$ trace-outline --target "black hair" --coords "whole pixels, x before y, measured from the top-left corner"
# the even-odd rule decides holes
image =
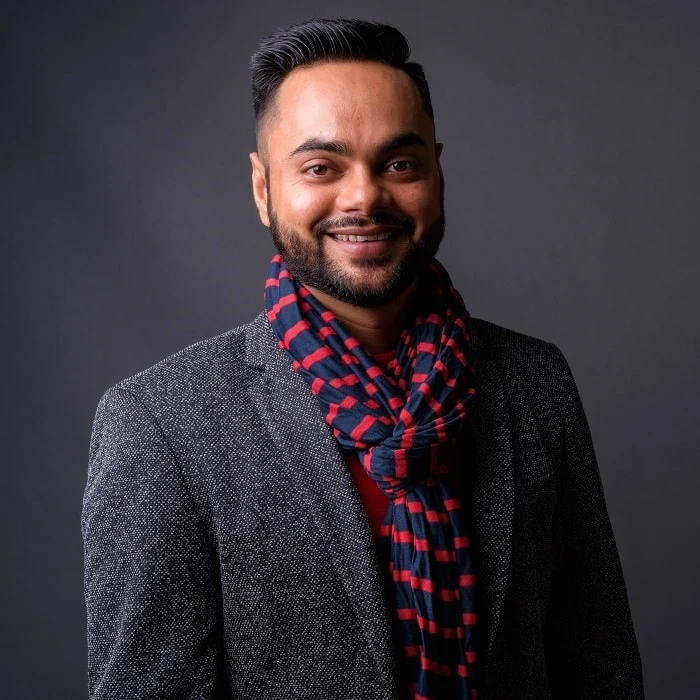
[[[258,133],[263,119],[271,105],[275,94],[284,78],[295,68],[313,63],[337,60],[360,60],[381,62],[401,70],[409,76],[420,94],[424,109],[434,123],[434,117],[428,84],[422,66],[414,62],[409,62],[410,48],[405,36],[394,27],[380,23],[351,19],[316,19],[280,29],[260,43],[250,62],[253,101],[256,129]]]

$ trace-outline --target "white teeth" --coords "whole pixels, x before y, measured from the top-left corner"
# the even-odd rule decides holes
[[[370,242],[387,240],[391,235],[391,231],[386,233],[366,236],[356,235],[334,234],[334,238],[341,241],[360,242]]]

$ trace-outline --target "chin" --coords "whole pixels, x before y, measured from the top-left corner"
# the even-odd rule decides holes
[[[416,260],[407,257],[392,265],[390,269],[373,269],[374,275],[363,265],[364,270],[350,277],[345,270],[340,274],[327,274],[324,279],[315,279],[315,284],[311,281],[306,282],[312,287],[327,294],[340,301],[360,307],[373,308],[388,304],[396,299],[416,282],[428,261],[422,259]]]

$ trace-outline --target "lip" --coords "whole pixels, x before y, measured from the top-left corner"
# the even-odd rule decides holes
[[[399,230],[399,227],[395,226],[362,226],[360,227],[345,227],[338,229],[333,229],[326,232],[330,237],[334,238],[339,235],[346,236],[356,236],[365,237],[384,236],[388,234],[389,236]]]
[[[339,229],[327,232],[326,236],[332,246],[337,247],[350,256],[360,258],[377,258],[389,254],[397,239],[394,233],[400,229],[396,227],[358,227]],[[342,240],[335,237],[338,235],[347,236],[378,236],[387,234],[389,236],[381,240],[363,241]]]

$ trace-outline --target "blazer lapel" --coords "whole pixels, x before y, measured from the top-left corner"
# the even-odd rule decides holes
[[[473,525],[478,557],[479,593],[485,619],[485,648],[487,660],[493,653],[507,589],[509,585],[514,507],[514,457],[512,426],[508,404],[499,372],[487,349],[480,347],[478,336],[473,335],[474,346],[477,396],[470,424],[473,441],[473,452],[470,466],[473,506]]]
[[[372,649],[379,674],[389,697],[395,695],[396,681],[390,621],[386,607],[382,573],[365,513],[343,458],[314,398],[301,375],[293,370],[289,359],[277,346],[277,342],[266,318],[262,314],[248,327],[247,364],[262,369],[260,385],[251,390],[251,396],[290,471],[290,478],[295,481],[312,517],[325,540],[328,552],[348,595],[364,633]]]

